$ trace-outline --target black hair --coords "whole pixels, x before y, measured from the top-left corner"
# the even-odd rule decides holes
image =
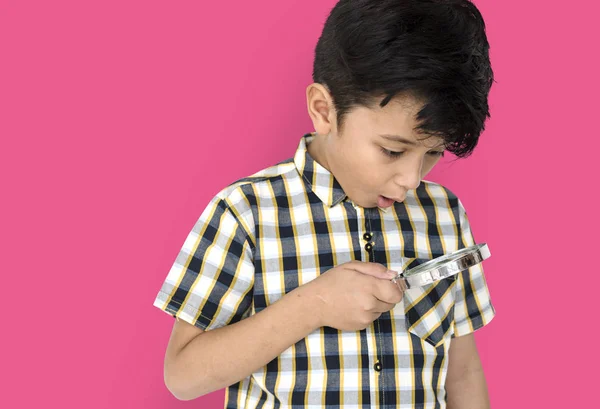
[[[467,0],[340,0],[330,12],[316,46],[313,70],[313,80],[326,86],[332,96],[337,113],[338,127],[342,130],[345,116],[356,106],[372,106],[378,98],[382,98],[379,104],[384,107],[396,96],[411,96],[424,104],[416,117],[419,124],[416,131],[425,135],[443,137],[447,150],[459,157],[465,157],[472,153],[489,117],[488,96],[494,77],[489,58],[489,45],[482,15],[473,3]]]

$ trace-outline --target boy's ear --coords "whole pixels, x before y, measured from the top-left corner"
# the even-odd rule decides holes
[[[336,128],[335,119],[335,110],[332,98],[326,87],[318,83],[313,83],[307,87],[306,92],[308,113],[313,123],[314,128],[317,134],[326,135],[333,131],[334,133]]]

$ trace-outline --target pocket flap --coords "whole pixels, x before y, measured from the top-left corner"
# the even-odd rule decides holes
[[[452,276],[427,286],[415,288],[407,289],[404,294],[405,317],[407,330],[425,341],[436,348],[446,340],[452,327],[454,319],[454,305],[455,301],[453,289],[455,284],[456,276]],[[426,259],[412,259],[406,268],[412,268],[430,260]]]

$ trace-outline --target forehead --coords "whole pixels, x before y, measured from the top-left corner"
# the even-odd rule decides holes
[[[393,143],[404,143],[410,145],[422,146],[428,148],[438,147],[444,145],[444,139],[438,136],[428,134],[424,133],[417,129],[419,123],[416,118],[423,105],[413,98],[406,97],[392,99],[386,106],[380,107],[377,103],[367,107],[362,106],[355,108],[349,113],[347,123],[349,131],[357,135],[370,135],[370,137],[379,139]]]

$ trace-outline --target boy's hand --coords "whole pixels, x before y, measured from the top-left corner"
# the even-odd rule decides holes
[[[382,264],[352,261],[333,268],[309,283],[299,288],[307,294],[315,304],[314,307],[320,327],[327,326],[342,330],[358,331],[365,328],[369,325],[383,313],[393,309],[395,305],[402,300],[403,292],[400,287],[391,281],[398,273],[388,270]]]

